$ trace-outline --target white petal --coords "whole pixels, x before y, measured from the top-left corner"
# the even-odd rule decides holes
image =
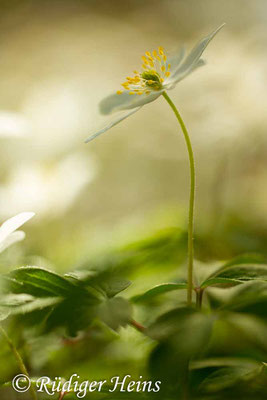
[[[131,109],[142,106],[153,101],[159,97],[162,93],[162,91],[154,91],[147,95],[145,94],[139,95],[135,94],[131,96],[128,91],[125,91],[121,94],[113,94],[105,98],[100,102],[99,107],[101,114],[106,115],[122,110],[126,110]]]
[[[35,215],[35,213],[31,212],[23,212],[9,219],[2,224],[0,228],[0,243],[2,243],[7,237],[9,235],[21,226]]]
[[[219,27],[209,35],[201,40],[193,49],[190,53],[186,58],[185,60],[170,77],[167,83],[176,83],[182,79],[190,73],[201,64],[198,64],[198,63],[202,54],[209,43],[214,37],[222,28],[225,24],[223,24]],[[203,62],[201,61],[202,65],[203,65]]]
[[[5,249],[9,247],[13,244],[22,240],[25,238],[25,233],[22,231],[15,231],[17,232],[13,232],[6,237],[0,244],[0,253],[4,251]]]
[[[166,64],[168,65],[169,63],[171,66],[170,70],[172,75],[173,74],[174,74],[179,66],[180,66],[181,62],[183,59],[185,55],[185,47],[182,47],[181,49],[177,51],[177,53],[172,55],[168,55],[167,58]]]
[[[98,130],[85,140],[85,143],[87,143],[91,141],[97,137],[98,136],[110,129],[131,115],[138,111],[141,107],[138,107],[133,110],[131,110],[125,113],[126,112],[122,113],[115,118],[102,128]]]
[[[206,65],[206,64],[205,60],[201,59],[200,59],[185,73],[177,74],[175,78],[175,79],[170,77],[170,79],[169,80],[165,82],[164,87],[168,90],[173,89],[176,85],[176,84],[187,76],[194,71],[200,67]]]

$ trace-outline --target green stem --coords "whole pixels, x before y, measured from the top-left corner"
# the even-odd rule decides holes
[[[0,326],[0,332],[5,339],[14,356],[16,360],[21,373],[24,375],[28,376],[30,378],[28,371],[24,363],[22,358],[17,349],[12,341],[9,337],[5,330]],[[35,391],[33,387],[31,385],[29,391],[30,389],[31,396],[33,400],[37,400],[37,396]]]
[[[181,116],[176,107],[172,101],[169,97],[166,92],[163,92],[163,96],[166,100],[172,109],[181,127],[185,140],[188,152],[190,167],[190,181],[191,179],[190,188],[189,208],[188,231],[188,279],[187,298],[187,302],[190,306],[192,302],[193,278],[193,260],[194,254],[193,239],[194,217],[194,210],[195,188],[195,165],[193,152],[191,143],[189,135],[185,125]]]

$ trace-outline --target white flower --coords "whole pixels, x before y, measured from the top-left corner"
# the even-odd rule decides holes
[[[23,231],[18,231],[16,230],[35,215],[33,212],[23,212],[9,219],[3,223],[0,227],[0,253],[6,249],[6,248],[15,243],[24,239],[25,235]]]
[[[101,114],[106,115],[116,112],[121,112],[114,119],[102,128],[91,135],[86,141],[87,143],[103,133],[140,109],[142,106],[155,100],[166,90],[173,89],[179,81],[183,79],[197,68],[205,64],[204,60],[201,57],[203,52],[209,43],[218,32],[224,25],[224,23],[209,35],[201,40],[186,57],[184,49],[180,50],[177,54],[172,57],[167,57],[162,46],[152,52],[146,52],[142,59],[142,72],[134,71],[134,77],[127,77],[125,82],[122,85],[123,89],[105,98],[100,102],[99,107]]]

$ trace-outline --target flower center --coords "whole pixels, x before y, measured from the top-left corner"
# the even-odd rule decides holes
[[[146,70],[141,74],[141,78],[144,79],[145,83],[146,86],[154,90],[160,90],[162,87],[161,80],[160,82],[160,77],[156,71],[152,70]]]
[[[167,58],[162,47],[159,47],[158,50],[154,50],[151,54],[148,50],[143,57],[142,55],[143,66],[142,64],[143,71],[139,73],[138,71],[134,71],[134,77],[127,77],[125,82],[121,84],[125,90],[117,90],[117,94],[121,94],[126,90],[131,95],[136,95],[149,94],[153,91],[158,91],[163,89],[164,82],[166,78],[170,77],[170,71],[171,65],[167,62]]]

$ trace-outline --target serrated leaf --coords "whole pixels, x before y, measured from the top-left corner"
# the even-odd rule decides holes
[[[14,315],[15,314],[20,318],[22,323],[30,326],[37,325],[46,331],[50,331],[63,326],[70,335],[75,335],[77,331],[87,328],[92,322],[96,315],[96,307],[105,297],[93,287],[84,287],[78,282],[71,282],[57,274],[42,268],[32,267],[24,267],[12,271],[8,276],[8,284],[5,289],[5,295],[9,295],[9,307]],[[22,301],[22,303],[15,304],[11,307],[10,300],[17,302]],[[19,317],[21,313],[22,317]]]
[[[131,298],[131,301],[135,303],[144,302],[152,299],[153,298],[165,293],[176,290],[185,289],[187,288],[187,283],[183,282],[179,282],[181,283],[168,283],[160,284],[150,289],[144,293],[143,294],[137,295]]]
[[[98,314],[101,320],[107,324],[110,327],[116,331],[120,326],[126,326],[130,322],[132,315],[132,307],[130,303],[126,299],[119,297],[108,299],[108,300],[99,306],[98,310]]]
[[[107,280],[108,281],[103,282],[101,286],[105,292],[108,297],[113,297],[118,294],[125,290],[131,285],[131,281],[128,280],[123,278],[116,278],[115,276],[115,278]]]

